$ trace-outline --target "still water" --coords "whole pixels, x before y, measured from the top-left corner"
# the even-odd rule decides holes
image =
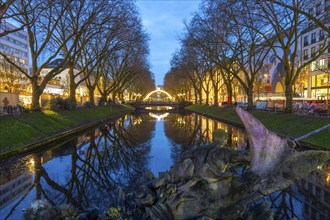
[[[212,134],[215,129],[224,129],[228,135],[228,145],[237,150],[248,150],[246,135],[244,130],[198,115],[192,114],[166,113],[149,113],[128,115],[113,122],[107,123],[78,137],[74,137],[65,144],[44,151],[9,159],[0,163],[0,219],[22,219],[23,209],[29,206],[35,199],[46,199],[55,205],[69,203],[79,208],[97,207],[101,210],[106,210],[114,199],[114,193],[118,187],[128,189],[140,184],[141,177],[150,169],[156,177],[159,172],[163,172],[169,169],[182,153],[187,150],[210,143],[212,139]],[[269,203],[275,214],[277,219],[290,219],[294,217],[298,219],[330,219],[330,188],[330,166],[324,165],[304,179],[284,190],[275,193],[262,199]]]

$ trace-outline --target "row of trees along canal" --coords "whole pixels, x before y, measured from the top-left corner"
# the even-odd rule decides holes
[[[36,0],[9,0],[1,3],[1,14],[0,21],[11,20],[17,25],[17,29],[6,30],[0,33],[2,37],[16,31],[26,29],[29,39],[29,48],[32,70],[30,72],[14,61],[13,57],[2,51],[0,55],[4,57],[4,62],[12,66],[11,73],[18,75],[22,75],[28,79],[32,87],[32,101],[31,108],[35,110],[40,109],[39,99],[48,83],[64,70],[68,68],[69,78],[68,87],[70,99],[75,102],[76,88],[84,81],[89,91],[90,101],[94,104],[94,92],[96,88],[106,102],[108,96],[115,97],[122,94],[124,90],[142,94],[154,89],[153,76],[149,70],[148,57],[149,53],[148,44],[148,38],[142,27],[142,23],[133,1],[99,0],[100,1],[84,0],[69,1],[65,0],[52,1]],[[43,69],[59,55],[63,56],[59,65],[45,75],[41,75]]]
[[[318,58],[329,46],[325,38],[313,55],[310,60],[302,64],[300,58],[298,41],[301,34],[300,29],[307,19],[324,30],[324,32],[330,34],[330,30],[324,23],[325,17],[317,18],[306,12],[308,7],[314,2],[310,0],[293,1],[289,0],[281,1],[270,0],[264,1],[253,0],[249,1],[231,1],[223,0],[217,1],[205,0],[190,21],[185,23],[185,31],[181,39],[181,48],[173,56],[170,70],[165,77],[165,89],[174,94],[184,91],[187,95],[193,88],[196,103],[202,103],[202,91],[206,93],[206,104],[209,100],[210,89],[213,89],[214,98],[212,97],[215,107],[219,103],[218,96],[220,89],[226,89],[229,105],[232,105],[233,89],[234,83],[239,83],[247,97],[249,109],[253,108],[253,96],[262,73],[262,69],[267,55],[272,53],[283,65],[285,76],[284,80],[286,101],[286,110],[291,112],[293,96],[293,86],[305,68]]]

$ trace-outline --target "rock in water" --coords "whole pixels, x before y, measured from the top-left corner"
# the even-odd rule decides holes
[[[30,207],[25,211],[24,215],[24,219],[27,220],[34,220],[51,219],[55,220],[60,219],[56,208],[51,205],[47,200],[36,200],[36,201],[32,203]]]
[[[236,111],[243,123],[246,130],[250,146],[250,152],[251,156],[250,169],[254,172],[263,177],[268,175],[279,162],[280,162],[284,152],[288,150],[287,140],[282,138],[276,134],[270,131],[258,120],[252,115],[243,109],[238,107]]]

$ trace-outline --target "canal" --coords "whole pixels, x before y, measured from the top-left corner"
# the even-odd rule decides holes
[[[150,171],[156,176],[161,172],[169,170],[183,152],[212,142],[212,134],[215,129],[224,129],[228,135],[228,146],[236,150],[248,150],[247,138],[244,130],[203,116],[189,113],[155,113],[132,114],[107,123],[82,135],[69,139],[65,144],[27,155],[10,158],[0,163],[0,219],[21,219],[25,208],[37,199],[46,199],[55,205],[69,203],[81,209],[96,207],[100,210],[106,210],[114,199],[115,192],[120,188],[129,189],[141,184],[142,177]],[[290,219],[294,217],[298,219],[329,219],[330,201],[330,167],[324,164],[304,179],[297,182],[286,189],[266,197],[261,201],[267,201],[278,219]]]

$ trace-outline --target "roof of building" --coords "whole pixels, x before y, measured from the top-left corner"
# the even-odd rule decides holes
[[[59,66],[61,63],[62,65],[62,63],[64,59],[63,58],[59,58],[57,59],[56,59],[46,65],[45,68],[55,68]]]

